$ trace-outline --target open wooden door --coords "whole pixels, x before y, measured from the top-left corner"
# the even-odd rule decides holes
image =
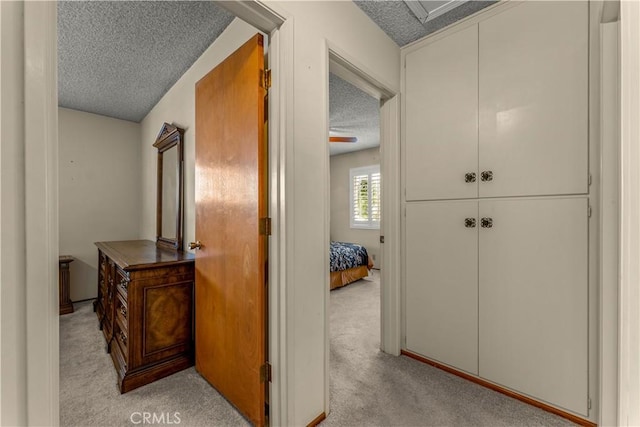
[[[199,81],[196,85],[196,236],[199,246],[196,256],[195,327],[195,359],[197,371],[234,405],[248,419],[258,427],[266,424],[266,317],[267,205],[267,149],[265,135],[265,99],[263,37],[257,34]]]

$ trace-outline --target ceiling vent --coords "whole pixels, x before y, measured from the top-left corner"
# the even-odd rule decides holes
[[[427,0],[404,0],[405,3],[420,22],[424,25],[429,21],[447,12],[464,3],[466,0],[448,0],[443,1]]]

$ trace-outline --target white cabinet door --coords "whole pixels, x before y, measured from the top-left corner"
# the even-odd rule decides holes
[[[477,66],[477,26],[471,26],[410,53],[406,57],[406,86],[405,98],[406,136],[405,140],[406,200],[422,200],[468,198],[477,197],[477,182],[465,182],[465,173],[477,173],[477,148],[478,142],[477,129]]]
[[[477,375],[478,359],[477,323],[478,319],[477,292],[477,226],[469,229],[465,225],[465,218],[477,220],[477,201],[462,201],[438,202],[415,202],[407,204],[406,221],[406,348],[434,360]]]
[[[509,9],[484,21],[479,24],[479,171],[493,171],[493,180],[479,183],[479,197],[527,195],[579,194],[588,192],[588,3],[581,1],[554,2],[530,1]]]
[[[587,416],[588,382],[588,221],[587,214],[588,202],[586,198],[481,201],[479,205],[479,217],[493,219],[492,228],[479,228],[479,375],[489,380],[574,412]]]

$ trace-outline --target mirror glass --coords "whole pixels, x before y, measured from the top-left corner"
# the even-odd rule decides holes
[[[177,217],[178,181],[177,172],[178,166],[177,145],[174,146],[161,153],[162,159],[162,219],[161,236],[170,239],[177,239]]]
[[[157,178],[157,213],[156,220],[157,236],[156,245],[159,247],[182,250],[183,206],[183,140],[184,130],[165,122],[153,146],[158,149]]]

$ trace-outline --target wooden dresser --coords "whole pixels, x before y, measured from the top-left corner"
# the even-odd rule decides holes
[[[98,295],[93,307],[106,340],[106,350],[110,353],[118,375],[118,384],[121,394],[189,367],[194,364],[193,326],[194,256],[184,252],[157,248],[155,242],[145,240],[96,242],[99,252]]]

